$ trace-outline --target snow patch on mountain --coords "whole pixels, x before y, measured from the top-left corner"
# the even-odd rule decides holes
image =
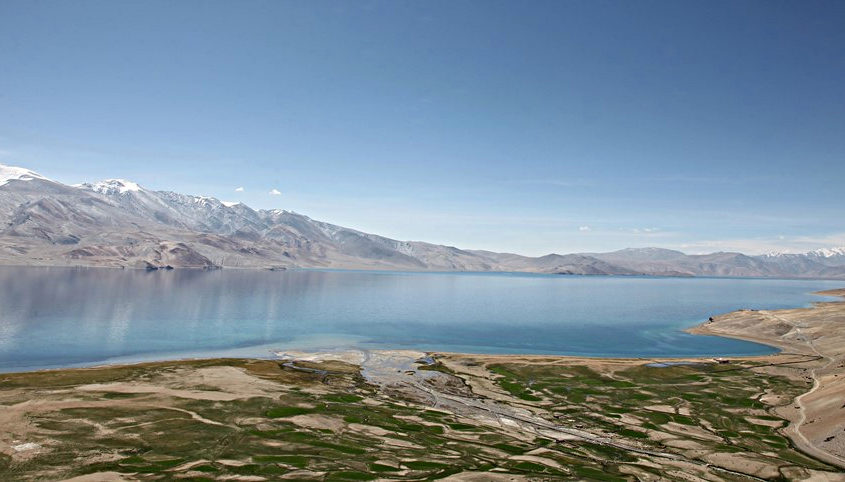
[[[761,255],[764,258],[781,258],[798,257],[802,256],[820,258],[828,258],[840,256],[845,256],[845,247],[833,247],[831,248],[822,248],[802,253],[780,252],[772,252]]]
[[[397,241],[397,245],[396,245],[395,249],[402,254],[409,255],[407,256],[412,256],[416,254],[416,250],[415,250],[413,245],[409,242]]]
[[[215,206],[220,202],[216,198],[203,196],[190,196],[193,198],[193,202],[205,206]]]
[[[106,195],[124,194],[130,192],[139,192],[143,189],[137,183],[121,179],[109,179],[94,183],[86,183],[74,185],[77,187],[100,193]]]
[[[789,257],[800,256],[800,253],[794,253],[783,251],[771,251],[760,255],[760,257],[765,258],[776,258]]]
[[[35,179],[49,180],[47,178],[33,171],[24,168],[0,164],[0,187],[14,180],[29,181]]]

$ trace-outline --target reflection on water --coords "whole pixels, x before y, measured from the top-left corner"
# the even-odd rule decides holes
[[[767,353],[772,349],[754,344],[711,337],[693,337],[678,330],[714,314],[744,307],[775,308],[803,305],[811,301],[810,291],[840,286],[834,282],[814,281],[579,277],[497,274],[443,274],[307,271],[274,272],[241,270],[148,272],[132,270],[0,267],[0,370],[89,364],[121,357],[135,358],[177,356],[200,352],[211,356],[232,348],[262,346],[261,350],[241,350],[245,354],[263,354],[268,346],[288,347],[354,344],[365,346],[484,352],[543,353],[603,356],[681,356]]]

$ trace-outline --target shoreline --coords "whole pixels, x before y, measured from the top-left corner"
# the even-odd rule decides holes
[[[683,361],[700,362],[717,358],[730,359],[763,359],[784,354],[793,346],[771,338],[738,333],[732,334],[707,330],[708,320],[678,331],[694,335],[730,338],[772,347],[778,351],[772,353],[741,355],[722,355],[654,356],[565,355],[548,353],[502,353],[419,349],[415,348],[366,348],[355,346],[344,346],[321,348],[307,350],[302,347],[291,347],[288,351],[314,353],[365,352],[382,353],[386,352],[439,354],[453,356],[466,356],[495,357],[521,359],[545,359],[552,358],[571,361],[585,360],[630,362],[639,361],[670,362]],[[135,361],[129,357],[118,357],[114,361],[104,360],[89,363],[83,362],[77,365],[42,368],[31,368],[15,369],[8,371],[0,369],[0,374],[32,373],[71,370],[80,370],[111,367],[136,366],[152,363],[221,360],[243,360],[274,359],[276,350],[272,348],[267,356],[205,355],[194,356],[148,357],[141,356]],[[772,312],[801,309],[811,309],[819,304],[830,303],[845,303],[845,288],[817,291],[810,294],[843,298],[836,301],[816,301],[807,306],[779,309]],[[83,268],[136,269],[104,266],[34,266],[46,268]],[[228,352],[242,349],[265,348],[274,347],[273,343],[231,348],[217,351]],[[713,319],[737,313],[758,313],[762,310],[750,309],[740,309],[731,312],[715,315]],[[462,273],[543,274],[539,273],[508,272],[454,272]],[[449,274],[453,272],[407,272],[411,273],[440,273]],[[657,276],[640,276],[644,278],[664,278]],[[753,278],[757,279],[782,279],[780,278]],[[304,268],[300,270],[309,270],[312,268]],[[723,278],[727,279],[743,279],[741,278]],[[601,275],[612,277],[617,275]]]
[[[711,333],[694,333],[690,331],[698,327],[697,325],[680,331],[703,336],[716,336],[724,338],[733,338],[771,347],[777,351],[764,354],[730,355],[715,355],[711,354],[676,356],[627,356],[589,355],[563,355],[551,353],[505,353],[438,350],[430,350],[419,348],[366,348],[354,346],[308,349],[303,347],[298,348],[292,347],[286,350],[279,349],[278,353],[288,352],[295,353],[323,354],[328,355],[356,352],[361,353],[421,353],[429,355],[458,356],[470,356],[482,358],[496,358],[520,360],[544,360],[553,359],[563,361],[577,361],[644,362],[710,362],[716,359],[758,360],[778,356],[784,354],[783,347],[759,339],[743,338]],[[228,355],[224,353],[219,355],[156,357],[141,357],[136,360],[129,359],[103,360],[75,365],[40,368],[27,368],[8,370],[0,369],[0,376],[9,374],[33,373],[135,366],[158,363],[224,360],[277,360],[279,355],[271,353],[264,356],[254,355]],[[255,347],[275,346],[272,344],[262,344]]]
[[[211,266],[207,267],[195,266],[163,266],[152,269],[138,267],[117,265],[55,264],[26,264],[6,263],[0,260],[0,268],[56,268],[79,269],[107,269],[146,272],[167,272],[178,271],[201,272],[213,272],[225,270],[241,271],[278,272],[300,272],[304,271],[331,272],[403,273],[414,274],[499,274],[534,275],[567,278],[575,277],[596,278],[608,277],[656,279],[718,279],[743,280],[821,281],[845,282],[844,278],[804,277],[800,276],[792,277],[738,276],[709,276],[674,274],[599,274],[577,273],[553,273],[536,271],[454,270],[455,271],[392,269],[388,267],[338,267],[262,266]]]
[[[730,333],[722,331],[716,331],[707,328],[713,323],[710,321],[705,321],[698,324],[682,330],[687,333],[695,335],[716,336],[727,338],[731,338],[770,346],[779,349],[780,353],[795,347],[793,343],[788,343],[776,338],[761,336],[757,336],[747,333]],[[757,313],[775,313],[783,311],[804,310],[813,310],[821,305],[832,304],[845,304],[845,288],[832,289],[813,292],[811,294],[822,296],[838,297],[842,299],[831,301],[814,301],[808,306],[771,310],[741,309],[726,313],[715,315],[711,318],[715,321],[726,316],[742,313],[752,314]]]

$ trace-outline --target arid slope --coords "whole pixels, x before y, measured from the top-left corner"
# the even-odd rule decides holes
[[[771,311],[757,310],[742,310],[719,316],[689,331],[693,333],[717,335],[759,342],[781,347],[785,353],[796,353],[812,357],[813,361],[800,365],[801,375],[813,383],[811,390],[796,399],[795,403],[780,410],[792,423],[787,432],[798,447],[820,459],[845,468],[845,302],[819,302],[808,308]],[[822,291],[817,294],[832,296],[845,296],[845,289]]]

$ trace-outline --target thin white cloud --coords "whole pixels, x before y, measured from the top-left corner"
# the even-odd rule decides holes
[[[564,187],[593,187],[596,185],[594,181],[586,179],[522,179],[520,180],[507,181],[510,183],[515,184],[547,185],[549,186]]]
[[[582,232],[586,232],[591,231],[591,227],[589,226],[579,226],[578,230]]]
[[[244,187],[238,187],[233,191],[238,192],[243,192],[245,191]]]
[[[272,189],[269,193],[270,195],[277,196],[282,194],[279,190],[275,189]]]

